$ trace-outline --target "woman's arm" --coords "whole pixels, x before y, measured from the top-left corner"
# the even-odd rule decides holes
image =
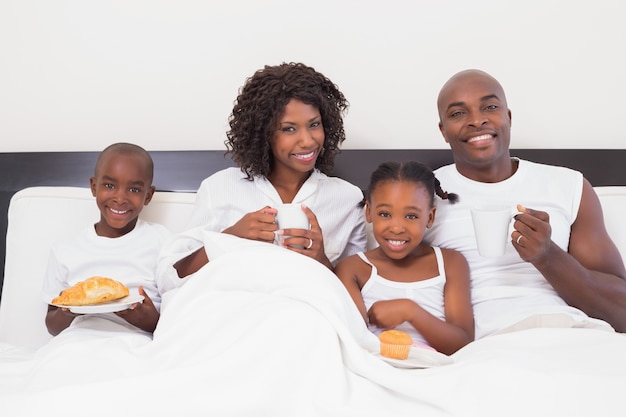
[[[175,263],[174,263],[173,267],[177,272],[179,278],[184,278],[196,272],[210,261],[203,246],[198,249],[189,255]]]
[[[359,276],[365,273],[367,274],[367,269],[371,270],[356,254],[343,259],[343,260],[338,263],[335,269],[335,273],[346,288],[348,292],[362,316],[366,323],[368,323],[368,318],[366,309],[361,292],[361,285],[359,282]],[[365,278],[366,283],[367,278]]]

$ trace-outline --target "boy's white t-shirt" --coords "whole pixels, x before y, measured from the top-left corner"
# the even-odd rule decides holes
[[[145,222],[139,219],[134,229],[126,235],[116,238],[101,237],[96,234],[94,225],[90,225],[74,235],[55,244],[52,248],[43,287],[44,302],[48,303],[63,290],[93,276],[109,277],[125,284],[132,293],[137,293],[140,284],[159,311],[160,307],[160,295],[156,284],[155,277],[158,258],[161,248],[170,235],[169,230],[160,224]],[[79,316],[83,319],[74,322],[83,322],[90,317],[105,317],[110,320],[128,326],[127,322],[113,313]]]

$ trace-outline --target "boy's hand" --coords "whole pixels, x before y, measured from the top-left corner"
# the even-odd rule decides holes
[[[58,307],[58,308],[60,311],[61,312],[57,314],[60,314],[64,316],[75,318],[75,317],[83,315],[82,313],[75,313],[71,311],[69,307]]]
[[[144,296],[143,302],[132,304],[128,309],[117,312],[115,314],[123,318],[131,324],[147,332],[153,333],[159,320],[160,314],[156,309],[152,301],[143,288],[143,286],[139,286],[138,291],[140,295]]]
[[[59,307],[51,305],[48,305],[48,311],[46,315],[45,322],[47,328],[49,333],[54,336],[58,335],[62,331],[70,326],[75,317],[82,315],[83,314],[72,313],[68,307]]]

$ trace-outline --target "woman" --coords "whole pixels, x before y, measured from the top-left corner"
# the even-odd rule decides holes
[[[359,205],[363,197],[359,188],[341,179],[329,176],[341,143],[345,140],[342,116],[348,106],[347,100],[334,84],[322,74],[301,63],[285,63],[277,66],[266,66],[249,78],[241,90],[229,119],[230,129],[227,133],[227,152],[238,166],[219,171],[203,181],[198,191],[190,226],[265,242],[275,242],[277,236],[290,236],[279,241],[286,248],[317,260],[332,270],[334,265],[339,259],[365,249],[366,243],[364,213]],[[283,203],[301,204],[309,220],[310,229],[280,229],[275,220],[277,209]],[[173,264],[178,278],[185,278],[209,262],[203,243],[200,247]]]

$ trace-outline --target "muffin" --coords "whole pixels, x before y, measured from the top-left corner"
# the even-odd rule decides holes
[[[412,338],[405,332],[397,330],[386,330],[379,335],[380,345],[380,354],[384,357],[403,360],[407,359],[413,342]]]

